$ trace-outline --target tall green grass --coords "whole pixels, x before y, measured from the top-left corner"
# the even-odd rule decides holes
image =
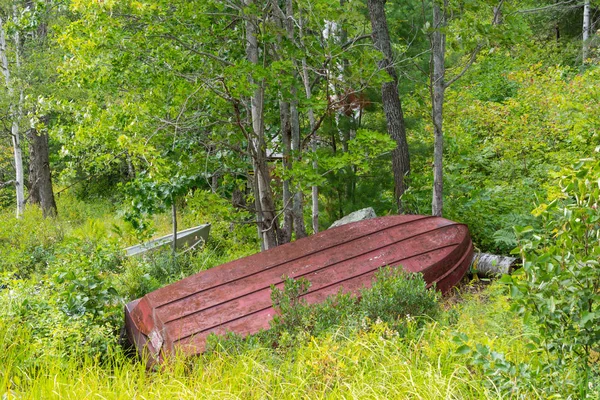
[[[4,324],[0,331],[11,331],[11,338],[0,343],[0,393],[9,398],[38,399],[92,399],[176,399],[197,398],[242,399],[349,398],[463,399],[500,398],[507,395],[497,390],[482,370],[472,365],[470,357],[458,353],[453,337],[459,332],[466,333],[473,341],[494,347],[516,362],[537,357],[527,348],[528,334],[522,324],[508,309],[508,302],[501,289],[494,287],[479,294],[470,295],[460,304],[450,307],[441,320],[428,322],[424,329],[418,329],[416,323],[409,323],[405,336],[400,336],[383,323],[376,323],[345,336],[338,330],[317,338],[313,337],[295,347],[280,351],[264,347],[253,347],[241,353],[218,351],[192,359],[175,359],[157,371],[146,371],[144,364],[128,357],[117,347],[112,347],[104,360],[70,358],[59,360],[52,358],[38,360],[34,368],[26,368],[28,355],[26,330]],[[508,398],[544,398],[534,391],[512,393]]]

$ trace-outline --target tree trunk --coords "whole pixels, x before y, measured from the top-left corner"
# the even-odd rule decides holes
[[[29,202],[40,206],[42,210],[44,217],[53,217],[57,215],[57,209],[53,191],[51,172],[49,161],[49,138],[47,132],[39,132],[34,128],[30,128],[27,133],[29,141],[29,152],[30,156],[29,169]],[[40,21],[36,35],[38,39],[45,39],[47,34],[47,21]],[[35,3],[29,0],[24,4],[32,11],[35,7]],[[132,167],[129,156],[127,153],[127,160],[129,168],[129,177],[132,178]],[[40,119],[45,125],[48,122],[49,118],[43,115]]]
[[[385,0],[368,0],[367,2],[372,28],[374,47],[382,53],[383,58],[379,63],[379,68],[387,72],[391,80],[383,83],[382,88],[382,101],[387,123],[389,136],[397,143],[392,155],[392,167],[395,185],[395,196],[399,213],[403,212],[401,197],[406,189],[406,178],[410,170],[410,161],[403,114],[398,92],[398,78],[393,63],[393,57],[385,10]]]
[[[316,121],[313,108],[309,106],[308,111],[308,115],[311,138],[310,142],[311,144],[311,150],[313,154],[313,161],[312,166],[315,173],[318,171],[318,162],[316,157],[317,147]],[[313,234],[319,233],[319,219],[318,186],[314,185],[311,188],[311,199],[312,207],[311,217]],[[302,77],[306,98],[310,101],[312,97],[311,83],[309,79],[308,66],[305,56],[302,60]],[[300,40],[302,43],[303,37],[303,19],[301,15],[299,19],[300,23]]]
[[[290,242],[292,237],[294,221],[293,208],[292,202],[293,196],[289,174],[293,164],[292,155],[292,132],[291,109],[289,99],[285,99],[285,93],[279,89],[280,132],[282,149],[282,164],[285,177],[282,184],[283,205],[283,224],[279,232],[278,242],[282,244]],[[278,33],[287,30],[290,37],[286,16],[279,7],[279,1],[272,0],[272,8],[275,13],[274,19],[279,29],[277,36],[277,40],[274,46],[276,59],[281,59],[283,56],[283,33]],[[287,71],[282,70],[280,75],[285,76]]]
[[[219,186],[219,174],[216,172],[215,171],[211,177],[211,190],[213,193],[217,193]]]
[[[280,101],[280,118],[282,141],[283,168],[287,173],[291,168],[291,135],[292,137],[290,118],[290,106],[288,102]],[[287,243],[291,241],[293,225],[293,210],[291,206],[292,202],[292,193],[290,189],[290,182],[289,178],[283,179],[283,199],[284,215],[283,226],[281,230],[281,243]]]
[[[582,35],[583,39],[582,48],[582,62],[584,65],[588,57],[589,42],[590,30],[590,0],[584,0],[583,21],[583,30]]]
[[[255,164],[253,167],[254,174],[251,180],[252,189],[255,194],[255,211],[257,227],[258,236],[260,240],[261,250],[262,251],[266,250],[266,246],[264,238],[263,229],[263,217],[262,208],[259,196],[259,190],[258,188],[256,166]]]
[[[177,261],[176,257],[177,257],[176,251],[177,245],[177,233],[178,229],[177,218],[177,213],[176,200],[175,196],[171,196],[172,208],[172,230],[173,234],[172,251],[172,257],[173,265],[175,266]]]
[[[291,138],[291,144],[292,156],[295,162],[299,162],[301,157],[300,138],[300,127],[298,105],[298,97],[296,85],[292,85],[290,91],[292,98],[290,102],[290,116]],[[307,237],[303,214],[303,194],[300,187],[297,183],[293,183],[293,189],[292,211],[294,232],[297,239]],[[285,7],[285,12],[286,20],[284,21],[288,38],[290,44],[294,44],[295,38],[293,0],[286,0]],[[298,76],[294,70],[293,74],[296,82]],[[292,59],[293,64],[296,65],[296,60]]]
[[[24,188],[24,176],[21,145],[20,141],[19,122],[21,117],[23,100],[24,98],[22,89],[20,92],[18,102],[16,106],[12,102],[10,108],[12,121],[11,132],[13,147],[13,151],[15,166],[15,178],[16,200],[17,204],[16,209],[16,215],[18,219],[23,213],[25,205]],[[14,91],[11,80],[9,66],[7,56],[7,47],[3,21],[0,16],[0,58],[2,63],[2,67],[5,78],[5,82],[9,96],[13,102]],[[20,68],[20,62],[18,48],[20,44],[18,34],[15,34],[15,41],[16,67]]]
[[[261,214],[258,218],[261,237],[265,250],[278,246],[278,226],[273,197],[270,185],[271,180],[266,155],[266,144],[264,134],[264,118],[263,114],[264,102],[264,81],[255,82],[251,76],[249,81],[256,86],[251,100],[252,136],[249,144],[252,157],[256,183],[256,190],[255,195],[260,205],[256,211]],[[255,65],[259,65],[257,32],[258,22],[256,16],[246,15],[246,49],[248,61]],[[250,6],[254,4],[254,0],[245,0],[245,5]]]
[[[29,175],[29,202],[40,206],[42,210],[44,217],[52,217],[57,215],[57,209],[53,192],[51,173],[49,162],[48,135],[31,128],[28,133],[30,158]]]
[[[133,165],[131,157],[128,151],[125,151],[126,162],[127,166],[127,177],[130,181],[131,180],[135,179],[136,175],[136,173],[134,165]]]
[[[307,236],[304,220],[303,211],[303,203],[304,203],[302,190],[297,183],[294,183],[294,189],[292,209],[294,232],[297,240]],[[294,161],[299,162],[301,149],[300,146],[300,132],[298,106],[298,102],[296,98],[290,103],[291,125],[291,131],[292,135],[291,139],[292,155],[294,157]],[[292,94],[293,96],[297,96],[296,89],[293,87]]]
[[[310,132],[312,133],[311,142],[311,150],[314,156],[312,165],[314,172],[318,171],[318,162],[315,155],[317,150],[317,136],[315,131],[316,123],[313,107],[309,107],[308,113]],[[311,215],[313,233],[319,233],[319,214],[318,191],[318,186],[313,185],[311,188],[312,216]],[[312,97],[312,93],[309,79],[307,62],[305,58],[302,59],[303,79],[306,97],[309,101]]]
[[[432,215],[437,216],[442,216],[443,210],[443,108],[445,85],[445,34],[443,31],[446,25],[445,10],[445,4],[443,11],[440,7],[434,0],[433,11],[433,25],[434,29],[431,40],[432,47],[431,58],[430,90],[432,105],[432,118],[434,129],[434,179],[432,201]]]

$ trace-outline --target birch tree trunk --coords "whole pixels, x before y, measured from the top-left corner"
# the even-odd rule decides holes
[[[406,189],[406,177],[410,170],[410,163],[405,124],[397,87],[398,79],[393,62],[393,57],[385,10],[385,0],[367,0],[367,3],[372,29],[374,47],[382,53],[383,59],[378,63],[380,68],[388,73],[390,80],[382,84],[382,102],[387,121],[388,133],[396,143],[396,147],[392,153],[392,168],[394,176],[395,190],[395,196],[399,213],[403,212],[401,197]]]
[[[263,109],[264,109],[264,81],[255,82],[251,76],[249,81],[256,86],[251,101],[252,135],[249,145],[253,161],[253,167],[255,175],[255,195],[258,203],[257,212],[261,214],[257,219],[259,223],[261,238],[266,250],[278,246],[278,226],[273,197],[270,185],[271,179],[267,164]],[[257,32],[258,20],[256,16],[246,15],[246,51],[248,61],[255,65],[259,65]],[[254,0],[245,0],[245,5],[250,6],[254,4]]]
[[[434,129],[434,179],[432,201],[432,215],[437,216],[442,216],[443,210],[443,107],[445,87],[445,44],[446,38],[443,30],[446,25],[445,11],[446,1],[444,5],[444,10],[441,9],[438,3],[434,0],[433,9],[433,25],[434,29],[431,40],[432,45],[431,60],[430,90],[432,105],[432,118]]]
[[[582,36],[583,40],[582,47],[582,62],[584,65],[588,56],[589,41],[590,31],[590,0],[584,0],[583,19],[583,23]]]
[[[17,105],[14,104],[14,89],[12,85],[11,77],[7,55],[7,46],[3,20],[0,16],[0,56],[5,82],[9,96],[11,100],[10,112],[12,120],[11,133],[15,166],[15,175],[16,203],[17,201],[16,214],[18,219],[23,213],[25,205],[24,188],[24,176],[21,145],[20,141],[19,124],[22,112],[23,94],[21,89]],[[15,50],[16,64],[17,70],[20,66],[20,62],[18,48],[20,46],[18,32],[15,36]]]
[[[25,206],[24,185],[24,173],[22,152],[20,139],[19,124],[21,114],[21,110],[23,98],[23,94],[21,91],[19,98],[19,103],[17,107],[16,115],[13,115],[13,119],[11,131],[15,166],[15,176],[16,198],[17,207],[16,212],[17,218],[21,217],[24,211]]]

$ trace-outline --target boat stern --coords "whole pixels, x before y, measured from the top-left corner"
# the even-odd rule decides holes
[[[127,337],[130,343],[134,345],[140,357],[148,362],[148,368],[163,361],[161,352],[163,341],[162,337],[155,328],[146,333],[147,331],[139,318],[135,316],[140,314],[149,315],[139,308],[143,308],[142,299],[137,299],[125,305],[125,329]]]

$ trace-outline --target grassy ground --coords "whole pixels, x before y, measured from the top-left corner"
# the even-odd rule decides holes
[[[427,320],[425,326],[410,318],[406,333],[401,335],[378,321],[361,321],[316,337],[304,332],[289,337],[285,346],[274,349],[260,342],[223,348],[193,359],[176,359],[160,370],[148,371],[142,363],[119,346],[117,339],[123,319],[122,304],[160,286],[195,272],[245,255],[257,249],[246,238],[255,231],[232,230],[228,223],[215,221],[209,242],[204,251],[182,257],[174,269],[168,256],[151,261],[138,261],[115,256],[132,238],[124,228],[120,231],[115,228],[120,222],[108,205],[102,211],[82,203],[60,201],[60,219],[46,221],[34,210],[28,211],[23,219],[16,221],[10,212],[0,216],[0,398],[5,399],[162,399],[209,398],[222,399],[309,398],[494,399],[577,398],[578,383],[575,366],[565,365],[558,370],[545,369],[547,357],[535,335],[511,309],[506,287],[498,283],[466,282],[442,301],[443,311],[435,320]],[[182,218],[187,226],[206,221],[206,217],[191,208]],[[154,221],[158,234],[168,230],[168,220],[159,218]],[[589,381],[591,398],[598,393],[598,382]]]
[[[37,399],[44,398],[89,399],[94,398],[119,399],[230,398],[234,399],[265,398],[390,398],[435,399],[494,398],[503,397],[492,381],[479,367],[473,365],[470,356],[459,353],[454,339],[458,333],[467,334],[470,341],[488,345],[515,361],[527,360],[532,356],[527,349],[527,335],[522,324],[508,309],[508,303],[501,287],[494,285],[477,290],[465,285],[460,293],[445,301],[446,310],[441,320],[429,322],[424,330],[410,329],[405,337],[400,337],[383,324],[375,323],[347,337],[334,333],[318,338],[309,337],[291,349],[279,351],[262,347],[250,348],[239,353],[220,351],[191,360],[175,360],[160,371],[147,372],[141,363],[125,356],[119,348],[112,349],[104,361],[56,358],[40,359],[35,368],[25,369],[27,354],[27,333],[23,331],[10,343],[3,343],[5,351],[0,354],[0,392],[7,398]],[[529,391],[525,398],[535,398],[536,394]],[[12,328],[5,325],[1,331]],[[520,397],[516,391],[511,397]]]

